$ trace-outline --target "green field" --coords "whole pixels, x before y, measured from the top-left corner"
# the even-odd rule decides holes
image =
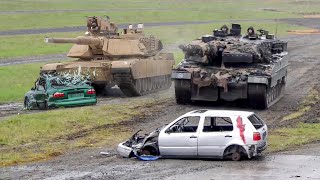
[[[6,31],[23,29],[60,28],[74,26],[85,26],[85,16],[92,16],[109,15],[112,21],[119,23],[161,22],[231,20],[235,23],[239,20],[254,20],[250,22],[241,23],[244,31],[250,26],[266,29],[273,33],[277,30],[277,36],[286,36],[288,30],[307,29],[304,27],[272,22],[276,19],[296,17],[302,17],[306,14],[320,14],[320,1],[290,0],[262,0],[258,1],[248,0],[140,0],[133,1],[125,0],[77,0],[0,0],[0,11],[9,13],[2,13],[0,17],[0,31]],[[106,105],[53,110],[34,114],[15,115],[0,121],[0,166],[9,165],[48,159],[78,148],[89,147],[95,147],[105,145],[113,145],[128,137],[133,129],[118,124],[145,115],[145,111],[152,111],[151,106],[164,104],[160,101],[146,102],[138,99],[129,104]],[[73,32],[71,33],[52,33],[32,35],[0,36],[0,61],[4,59],[9,58],[66,53],[72,45],[68,44],[45,44],[43,40],[47,37],[77,37],[85,32]],[[11,102],[22,102],[25,93],[31,88],[39,73],[39,68],[43,63],[6,66],[0,67],[0,104]],[[145,28],[146,35],[154,35],[162,40],[167,50],[174,52],[177,64],[183,57],[182,52],[177,48],[180,44],[188,42],[204,34],[211,34],[213,29],[219,28],[224,22],[207,24],[170,26]],[[299,124],[292,128],[277,129],[270,132],[270,146],[269,151],[277,151],[287,149],[293,146],[320,140],[319,124]],[[297,118],[297,114],[291,114],[285,117],[287,121]],[[303,114],[302,110],[297,111],[300,118]],[[261,21],[268,18],[270,21]]]
[[[9,44],[6,46],[0,46],[0,60],[7,58],[28,56],[41,55],[61,53],[66,53],[71,48],[72,44],[47,44],[43,41],[45,37],[75,37],[80,36],[84,34],[84,32],[75,32],[71,33],[53,33],[34,35],[1,36],[2,44]],[[213,24],[190,25],[185,25],[162,27],[156,27],[146,28],[145,31],[146,35],[154,35],[162,40],[166,48],[167,47],[177,47],[179,44],[186,43],[204,34],[211,34],[213,29],[220,28],[224,23],[211,23]],[[285,36],[287,31],[290,30],[305,29],[304,27],[286,24],[285,23],[267,22],[263,23],[253,22],[254,23],[244,22],[246,23],[241,23],[243,28],[243,34],[249,26],[253,26],[257,28],[268,29],[271,33],[275,33],[277,28],[277,36]]]
[[[0,30],[5,30],[43,28],[74,26],[84,26],[85,17],[93,15],[100,16],[109,15],[115,22],[120,23],[158,22],[189,21],[221,20],[258,19],[275,19],[293,17],[301,17],[305,14],[315,14],[320,12],[320,2],[316,1],[288,0],[278,1],[280,0],[267,0],[263,1],[241,0],[236,1],[228,0],[190,0],[186,1],[180,0],[173,1],[169,0],[142,0],[136,1],[122,0],[118,1],[112,0],[113,1],[92,0],[94,1],[79,0],[76,2],[69,0],[65,1],[61,0],[50,1],[32,0],[28,1],[14,0],[4,0],[0,2],[0,11],[7,11],[11,13],[5,13],[0,16]],[[27,11],[23,13],[18,13],[14,11]]]
[[[0,67],[0,83],[1,81],[0,92],[1,96],[0,97],[0,103],[19,101],[22,102],[25,93],[30,90],[37,78],[39,74],[39,67],[42,65],[38,63],[34,64],[19,65],[11,66],[6,66]]]

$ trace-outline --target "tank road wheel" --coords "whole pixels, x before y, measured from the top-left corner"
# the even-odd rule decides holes
[[[270,90],[268,93],[266,85],[262,84],[248,84],[248,97],[249,105],[253,108],[262,109],[266,109],[268,106],[268,102],[270,102],[272,96],[270,94]]]
[[[190,103],[191,99],[191,84],[190,80],[175,80],[175,92],[176,102],[179,104],[183,104]]]

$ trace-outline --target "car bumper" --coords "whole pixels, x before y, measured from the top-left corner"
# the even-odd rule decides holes
[[[83,99],[69,100],[65,100],[50,102],[48,102],[48,107],[61,107],[76,106],[80,106],[96,104],[97,103],[97,99],[95,98],[81,98]]]
[[[124,145],[123,146],[124,142],[123,142],[119,144],[117,148],[117,150],[120,155],[120,156],[129,158],[131,153],[133,152],[133,149]]]
[[[248,158],[253,158],[251,157],[258,156],[262,151],[266,150],[268,145],[267,146],[267,142],[265,142],[265,143],[253,145],[249,145],[247,146]]]
[[[257,153],[261,153],[262,151],[266,150],[268,145],[266,141],[265,143],[259,144],[256,149],[257,149]]]

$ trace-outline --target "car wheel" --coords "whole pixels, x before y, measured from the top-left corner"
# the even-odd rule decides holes
[[[231,156],[232,161],[240,161],[242,157],[240,152],[234,152]]]
[[[47,101],[45,101],[42,103],[37,104],[39,109],[42,110],[47,110],[48,109],[48,105]]]
[[[24,102],[24,109],[28,109],[29,111],[30,107],[27,105],[29,105],[29,101],[28,97],[25,97]]]
[[[158,154],[158,152],[154,147],[148,146],[146,147],[145,147],[141,150],[140,155],[148,155],[157,156]]]

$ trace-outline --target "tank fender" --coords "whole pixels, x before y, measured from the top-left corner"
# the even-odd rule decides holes
[[[131,62],[129,61],[113,61],[112,64],[111,72],[114,74],[115,73],[130,73]]]
[[[248,76],[248,83],[262,84],[269,85],[269,79],[267,77],[253,76]]]

